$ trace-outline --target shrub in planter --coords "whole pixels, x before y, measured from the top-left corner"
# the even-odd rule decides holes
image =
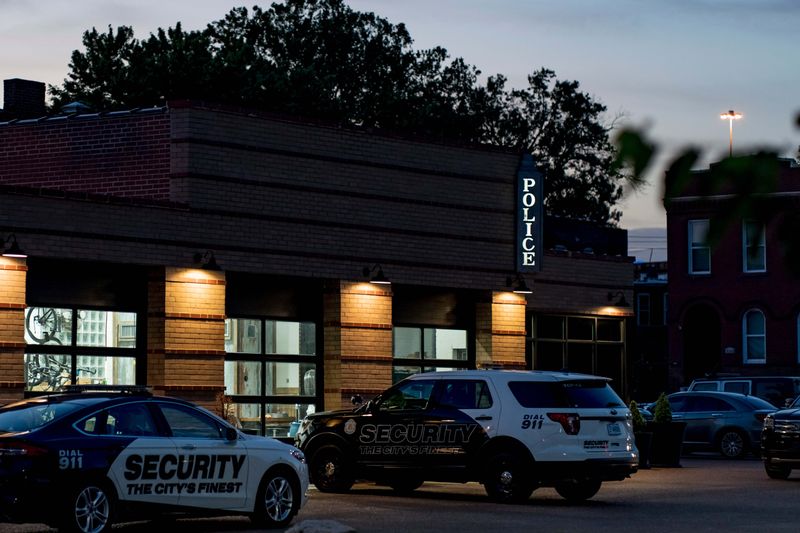
[[[662,393],[656,402],[653,412],[653,421],[646,425],[653,434],[650,460],[652,465],[676,467],[680,466],[680,458],[685,427],[687,423],[680,421],[673,421],[671,409],[665,393]]]

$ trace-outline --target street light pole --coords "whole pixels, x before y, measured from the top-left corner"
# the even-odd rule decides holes
[[[733,110],[729,110],[728,112],[720,115],[720,118],[729,120],[729,157],[732,157],[732,138],[733,140],[732,132],[732,128],[733,120],[738,120],[742,118],[742,114],[738,113]]]

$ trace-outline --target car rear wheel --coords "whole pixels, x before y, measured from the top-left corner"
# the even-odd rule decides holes
[[[59,529],[63,531],[86,533],[102,533],[110,530],[112,525],[115,502],[114,496],[105,483],[93,482],[89,481],[73,488],[69,493],[62,522]]]
[[[744,456],[747,450],[746,436],[741,431],[730,429],[723,431],[719,437],[718,442],[718,447],[721,454],[726,457],[731,458],[740,458]]]
[[[601,481],[592,479],[586,479],[584,480],[573,480],[565,481],[555,485],[556,492],[565,499],[573,502],[584,501],[594,496],[599,490],[601,486]]]
[[[272,528],[284,527],[289,524],[299,509],[301,496],[298,481],[292,473],[284,468],[269,470],[262,481],[258,491],[255,510],[251,518],[254,523],[261,526]]]
[[[483,484],[488,496],[494,501],[502,503],[519,503],[527,500],[533,491],[534,486],[524,467],[524,462],[511,453],[503,452],[490,457],[487,463]]]
[[[397,494],[409,494],[411,493],[423,485],[424,480],[417,478],[410,477],[394,480],[388,484]]]
[[[311,480],[321,492],[346,492],[351,488],[354,482],[354,476],[352,466],[342,449],[335,445],[325,445],[314,452],[309,461]]]
[[[783,480],[788,479],[791,474],[791,469],[787,466],[783,465],[765,464],[765,470],[768,476],[773,479],[781,479]]]

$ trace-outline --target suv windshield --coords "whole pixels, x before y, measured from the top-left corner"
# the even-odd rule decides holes
[[[78,402],[65,403],[45,402],[39,400],[27,402],[8,407],[0,411],[0,433],[24,432],[34,430],[82,407]]]

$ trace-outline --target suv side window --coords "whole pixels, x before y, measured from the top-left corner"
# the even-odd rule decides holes
[[[566,399],[561,388],[554,383],[546,382],[532,382],[524,381],[522,382],[509,382],[508,385],[514,397],[520,405],[526,408],[544,408],[567,407]]]
[[[719,390],[718,387],[718,383],[714,381],[710,382],[696,382],[691,388],[692,391],[715,391]]]
[[[493,402],[489,389],[486,382],[473,380],[444,380],[442,383],[442,390],[439,402],[440,406],[450,407],[458,409],[487,409],[493,406]]]
[[[746,381],[728,381],[723,383],[723,390],[726,392],[732,392],[744,394],[750,394],[750,383]]]
[[[412,380],[401,384],[387,392],[378,405],[378,409],[382,411],[405,410],[426,410],[434,387],[435,381],[431,380]]]

